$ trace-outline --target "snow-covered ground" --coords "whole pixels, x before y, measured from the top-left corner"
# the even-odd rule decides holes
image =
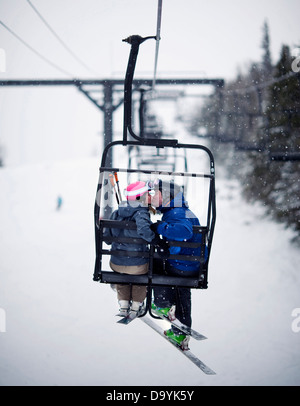
[[[241,199],[239,186],[235,181],[226,179],[217,171],[217,222],[209,273],[209,289],[204,291],[193,291],[193,327],[207,336],[208,340],[191,342],[191,350],[216,372],[216,376],[206,376],[170,345],[138,319],[128,326],[117,325],[115,316],[117,305],[115,294],[108,286],[92,281],[94,262],[93,208],[98,176],[98,160],[92,158],[81,160],[38,164],[0,169],[0,222],[1,226],[0,243],[0,361],[0,385],[140,385],[150,386],[165,385],[300,385],[300,334],[292,330],[292,311],[300,306],[300,249],[290,243],[291,232],[264,217],[262,208],[257,205],[250,205]],[[63,199],[61,210],[56,210],[57,198],[60,194]]]

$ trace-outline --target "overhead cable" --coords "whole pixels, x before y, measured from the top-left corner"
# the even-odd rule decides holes
[[[58,70],[62,73],[70,77],[71,77],[75,76],[73,75],[69,72],[59,67],[59,66],[37,51],[29,44],[25,41],[11,29],[4,23],[1,21],[0,20],[0,24],[9,32],[16,38],[24,45],[40,58],[53,67]]]
[[[154,73],[152,85],[152,90],[156,89],[155,88],[156,81],[157,67],[158,57],[160,37],[161,27],[162,6],[162,0],[158,0],[157,22],[156,37],[156,47],[155,54]]]
[[[30,0],[27,0],[28,3],[38,16],[41,20],[46,26],[52,34],[59,42],[72,57],[81,65],[91,73],[96,74],[96,75],[98,74],[94,71],[83,62],[70,48],[58,35],[46,20],[32,3]]]

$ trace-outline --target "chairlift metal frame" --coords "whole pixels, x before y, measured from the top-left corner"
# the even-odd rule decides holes
[[[127,284],[144,285],[148,287],[146,307],[143,316],[148,312],[155,317],[151,312],[151,296],[152,288],[156,286],[182,287],[200,289],[206,289],[208,285],[208,266],[215,225],[216,213],[215,188],[215,170],[213,153],[205,146],[196,144],[188,144],[180,143],[175,139],[154,139],[142,137],[134,133],[131,123],[132,107],[132,86],[135,67],[140,44],[151,37],[144,38],[135,35],[123,40],[129,43],[131,47],[125,79],[124,88],[124,116],[123,139],[109,143],[104,149],[102,156],[99,181],[94,209],[96,256],[93,280],[101,283],[114,284]],[[103,182],[105,172],[116,172],[141,173],[149,175],[154,171],[145,170],[112,168],[106,166],[108,151],[117,146],[123,146],[130,149],[134,146],[163,148],[168,147],[176,149],[196,149],[204,151],[208,156],[210,164],[209,174],[202,174],[201,176],[209,179],[209,199],[206,226],[193,226],[193,232],[202,234],[202,243],[194,243],[183,241],[169,241],[170,246],[195,248],[201,246],[201,256],[170,255],[169,259],[179,259],[199,262],[200,266],[198,276],[193,278],[187,277],[163,275],[156,274],[153,268],[153,260],[160,257],[153,244],[149,244],[149,251],[145,253],[114,251],[103,248],[104,238],[104,229],[111,227],[135,229],[136,225],[132,222],[122,222],[100,218],[101,193],[103,193]],[[123,256],[141,256],[149,258],[149,269],[147,274],[141,275],[134,275],[122,274],[102,269],[102,256],[111,254]],[[143,239],[134,238],[130,239],[126,238],[126,243],[131,242],[135,244],[146,244]],[[192,173],[184,173],[162,172],[168,175],[185,175],[195,177],[201,175]],[[105,238],[105,242],[121,241],[113,237]],[[205,246],[207,247],[208,257],[204,258]],[[132,136],[133,140],[126,139],[128,133]]]

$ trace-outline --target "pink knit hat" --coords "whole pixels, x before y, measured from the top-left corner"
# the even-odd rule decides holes
[[[127,199],[132,201],[138,199],[136,198],[140,197],[149,190],[149,187],[147,183],[142,181],[137,181],[127,186],[127,187],[124,193]]]

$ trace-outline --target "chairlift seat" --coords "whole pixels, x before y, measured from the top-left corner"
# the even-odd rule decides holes
[[[196,144],[180,143],[176,139],[152,138],[144,138],[135,134],[132,128],[132,91],[133,77],[140,43],[152,37],[143,38],[135,35],[124,40],[132,45],[124,83],[124,109],[123,140],[115,141],[108,144],[103,151],[94,209],[96,256],[94,272],[94,280],[101,283],[116,284],[135,284],[147,286],[147,304],[144,316],[148,310],[152,317],[156,317],[151,313],[151,294],[154,286],[166,286],[174,288],[184,287],[200,289],[206,289],[208,284],[208,266],[213,238],[216,214],[215,195],[215,174],[214,159],[210,150],[205,146]],[[201,222],[202,226],[194,227],[193,232],[202,234],[201,242],[177,241],[169,241],[170,246],[188,247],[192,248],[201,247],[199,256],[177,254],[168,256],[172,259],[188,261],[194,261],[199,263],[199,271],[196,278],[156,274],[153,264],[155,259],[160,257],[153,244],[148,244],[149,251],[143,252],[114,251],[106,248],[103,244],[113,242],[115,238],[118,242],[118,237],[108,237],[104,233],[104,229],[108,227],[133,228],[137,225],[124,221],[114,221],[109,219],[112,209],[111,203],[114,197],[109,185],[109,177],[114,174],[128,177],[123,182],[135,176],[163,176],[172,178],[176,177],[180,178],[185,177],[194,181],[201,179],[208,185],[207,194],[208,201],[206,206],[205,223]],[[186,152],[188,150],[197,150],[205,153],[209,161],[209,169],[205,174],[182,172],[169,172],[157,170],[157,168],[153,171],[129,168],[114,168],[107,158],[114,147],[121,147],[127,149],[127,153],[131,152],[133,147],[137,147],[139,154],[143,155],[142,151],[148,148],[164,149],[169,148]],[[149,269],[147,274],[141,275],[133,275],[123,274],[104,269],[108,265],[103,265],[105,261],[111,254],[123,256],[146,256],[149,260]],[[143,239],[133,238],[131,242],[135,244],[147,244]],[[116,201],[120,202],[120,196],[116,192]],[[193,191],[197,194],[197,186]],[[126,237],[127,244],[131,240]],[[127,135],[131,136],[129,141]],[[197,203],[199,205],[200,198]]]

